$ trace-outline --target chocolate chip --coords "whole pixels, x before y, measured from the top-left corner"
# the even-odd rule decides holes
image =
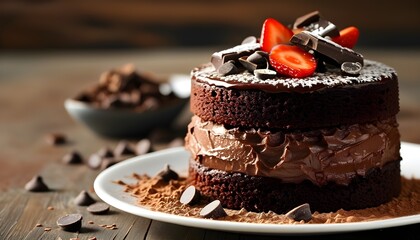
[[[238,59],[240,63],[241,63],[243,67],[250,72],[252,72],[257,69],[258,65],[255,63],[251,62],[247,60],[248,57],[246,56],[244,56]]]
[[[90,167],[92,169],[99,169],[102,163],[103,159],[102,157],[97,154],[92,154],[89,158],[87,162],[88,167]]]
[[[96,200],[91,197],[89,193],[84,190],[82,190],[79,194],[74,200],[75,204],[79,206],[87,206],[92,204],[96,202]]]
[[[161,179],[167,182],[169,182],[171,180],[177,180],[179,177],[177,173],[171,169],[170,168],[170,167],[167,163],[165,167],[165,168],[157,174]]]
[[[124,155],[131,155],[135,154],[135,153],[131,146],[128,142],[124,140],[119,142],[114,151],[114,156],[119,156],[117,157]]]
[[[311,220],[312,218],[312,214],[310,209],[310,205],[307,203],[298,206],[286,213],[286,217],[290,218],[296,221],[300,221],[302,220],[305,222],[307,222]]]
[[[25,184],[25,188],[27,191],[36,192],[45,192],[49,191],[49,187],[45,184],[42,177],[38,175],[36,176],[34,176],[29,182]]]
[[[246,60],[255,64],[261,65],[265,65],[267,61],[268,56],[266,52],[261,51],[257,51],[248,56]]]
[[[109,147],[104,147],[100,149],[97,153],[97,155],[101,157],[101,158],[105,158],[114,157],[114,153],[112,151]]]
[[[87,212],[88,211],[93,214],[103,214],[108,212],[110,208],[111,207],[107,204],[102,202],[98,202],[91,205],[87,208]]]
[[[81,229],[83,216],[80,214],[69,214],[59,218],[56,223],[60,227],[65,231],[76,232],[80,230]]]
[[[218,200],[214,200],[214,201],[206,205],[200,212],[200,216],[204,217],[205,218],[211,218],[215,219],[227,216],[227,215],[222,206],[220,201]]]
[[[243,40],[241,44],[244,44],[257,43],[257,38],[254,36],[249,36],[247,37]]]
[[[189,187],[185,189],[180,198],[180,202],[185,205],[193,205],[199,202],[201,195],[199,191],[194,187],[196,186],[189,186]]]
[[[119,162],[120,162],[120,161],[114,158],[106,158],[102,159],[102,160],[101,164],[99,168],[101,169],[99,170],[103,170]]]
[[[47,135],[45,139],[48,144],[53,145],[61,145],[66,143],[67,141],[67,136],[61,133],[51,133]]]
[[[237,67],[236,67],[234,63],[230,62],[227,62],[223,64],[218,68],[218,72],[219,74],[224,76],[238,73],[239,72]]]
[[[67,164],[79,164],[83,162],[83,158],[79,152],[75,150],[74,150],[69,153],[63,156],[63,157],[62,161]]]
[[[229,61],[230,60],[236,60],[243,56],[246,56],[260,49],[260,44],[258,43],[247,43],[245,44],[241,44],[229,49],[214,53],[211,58],[211,62],[216,69],[218,69],[223,64]]]
[[[136,154],[138,155],[142,155],[150,152],[151,150],[151,141],[149,139],[145,138],[137,142],[135,149]]]
[[[263,80],[268,79],[276,78],[277,74],[274,70],[266,69],[257,69],[253,72],[256,77]]]
[[[345,62],[341,64],[341,70],[344,74],[352,76],[356,76],[359,75],[362,68],[362,65],[358,62]]]
[[[317,22],[320,18],[321,17],[319,11],[314,11],[297,18],[294,23],[293,26],[294,29],[301,28],[305,26],[307,26],[312,23]]]

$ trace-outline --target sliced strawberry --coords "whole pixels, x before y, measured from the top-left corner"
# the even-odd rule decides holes
[[[332,40],[337,43],[344,47],[346,47],[352,49],[356,44],[359,37],[359,31],[356,27],[352,26],[341,30],[340,33],[340,35],[336,37],[333,37]]]
[[[260,41],[261,45],[261,48],[263,51],[270,52],[271,50],[275,45],[285,43],[289,43],[290,38],[293,36],[293,31],[288,28],[279,22],[272,18],[267,18],[263,24]]]
[[[310,76],[314,73],[317,65],[315,59],[313,55],[307,52],[296,46],[281,44],[276,46],[272,49],[270,53],[269,58],[271,65],[279,74],[291,77],[301,78],[305,77]]]

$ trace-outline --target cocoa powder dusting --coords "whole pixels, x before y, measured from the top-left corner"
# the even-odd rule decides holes
[[[182,193],[189,185],[189,181],[185,178],[181,178],[167,182],[163,181],[156,177],[150,177],[146,175],[133,174],[133,178],[137,181],[135,184],[126,184],[121,181],[114,182],[125,187],[125,192],[129,193],[138,199],[138,204],[152,210],[182,216],[199,218],[199,212],[206,204],[205,199],[202,203],[192,206],[184,205],[180,203],[179,199]],[[411,215],[420,214],[420,179],[409,179],[402,177],[402,190],[400,195],[389,202],[373,208],[347,211],[342,209],[335,212],[323,213],[314,212],[312,219],[307,223],[311,224],[343,223],[382,220]],[[277,214],[273,212],[262,213],[250,212],[244,209],[239,210],[225,209],[228,216],[218,219],[219,220],[254,223],[289,224],[305,224],[304,221],[297,222],[288,218],[282,214]]]

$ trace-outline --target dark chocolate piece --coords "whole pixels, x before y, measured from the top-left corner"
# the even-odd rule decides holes
[[[97,153],[97,155],[101,157],[102,158],[114,157],[114,155],[111,149],[107,147],[104,147],[100,149]]]
[[[266,79],[275,78],[277,74],[276,71],[268,69],[257,69],[253,71],[254,75],[260,79],[264,80]]]
[[[312,23],[308,26],[304,28],[305,30],[317,35],[324,37],[326,36],[333,37],[339,36],[339,31],[335,24],[331,23],[331,22],[324,19],[320,19],[319,21]]]
[[[267,57],[268,57],[266,53],[262,51],[257,51],[248,56],[246,60],[255,64],[261,65],[265,65],[265,64],[267,61]]]
[[[47,143],[51,145],[61,145],[66,143],[67,141],[67,136],[61,133],[51,133],[47,135],[45,140],[46,140]]]
[[[167,163],[165,167],[165,168],[157,174],[161,179],[167,182],[169,182],[171,180],[177,180],[179,177],[177,173],[171,169],[170,168],[170,167]]]
[[[180,198],[180,202],[185,205],[193,205],[199,202],[199,201],[201,197],[200,192],[192,185],[185,189]]]
[[[60,227],[65,231],[76,232],[80,230],[81,229],[83,216],[80,214],[69,214],[59,218],[56,223]]]
[[[310,205],[307,203],[298,206],[286,213],[286,217],[290,218],[296,221],[300,221],[302,220],[305,222],[307,222],[311,220],[312,218],[312,214],[310,209]]]
[[[137,155],[142,155],[151,152],[151,141],[149,139],[145,138],[137,142],[135,149],[135,151]]]
[[[350,49],[341,46],[337,44],[332,41],[322,37],[314,34],[307,31],[304,31],[294,35],[291,39],[290,42],[299,46],[306,50],[313,50],[326,58],[323,60],[329,60],[339,66],[345,62],[358,62],[363,65],[363,57],[361,54],[357,53]]]
[[[83,158],[79,152],[75,150],[74,150],[69,153],[63,156],[63,157],[62,161],[67,164],[79,164],[83,162]]]
[[[89,193],[84,190],[82,190],[79,194],[74,200],[75,204],[79,206],[87,206],[92,204],[96,202],[96,200],[91,197]]]
[[[358,62],[345,62],[341,64],[341,70],[344,74],[352,76],[356,76],[359,75],[362,68],[362,65]]]
[[[241,44],[257,43],[257,38],[254,36],[249,36],[247,37],[243,40]]]
[[[121,158],[120,160],[113,158],[106,158],[102,159],[102,160],[101,164],[99,168],[101,169],[99,170],[103,170],[123,160]]]
[[[318,21],[321,17],[319,11],[314,11],[297,18],[294,23],[293,26],[294,29],[300,28],[310,25],[310,24]]]
[[[88,167],[90,167],[92,169],[99,169],[100,165],[101,166],[103,159],[102,157],[97,154],[92,154],[89,158],[87,162]]]
[[[102,202],[98,202],[93,204],[88,207],[87,206],[87,211],[88,211],[93,214],[104,214],[108,212],[110,208],[111,207],[107,204]]]
[[[219,74],[224,76],[238,73],[239,72],[237,66],[236,68],[235,64],[229,61],[223,64],[218,68],[218,72]]]
[[[214,201],[206,205],[200,212],[200,216],[206,218],[211,218],[215,219],[227,216],[227,214],[224,210],[219,200],[214,200]]]
[[[258,65],[254,63],[247,60],[248,57],[246,56],[242,56],[244,57],[239,58],[239,61],[244,68],[249,71],[252,72],[256,69],[257,69]]]
[[[245,43],[247,44],[242,44],[229,49],[214,53],[211,58],[211,62],[216,69],[217,69],[223,64],[229,61],[230,60],[236,60],[241,57],[244,56],[249,55],[256,51],[260,49],[260,44],[258,43]]]
[[[42,177],[38,175],[36,176],[34,176],[29,182],[25,184],[25,188],[27,191],[36,192],[45,192],[49,191],[49,187],[45,184]]]
[[[123,140],[119,142],[114,151],[114,156],[130,155],[134,155],[135,153],[134,151],[128,142]]]

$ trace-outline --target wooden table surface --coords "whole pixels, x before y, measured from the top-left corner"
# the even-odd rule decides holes
[[[104,146],[115,147],[119,139],[107,139],[96,135],[70,118],[63,107],[64,100],[97,81],[99,74],[104,71],[128,63],[133,63],[139,69],[166,75],[176,73],[189,74],[190,69],[197,65],[208,61],[213,50],[193,49],[103,52],[60,52],[4,53],[0,54],[0,144],[0,239],[60,239],[67,240],[71,238],[88,239],[93,236],[99,239],[277,239],[273,236],[262,236],[201,229],[182,226],[155,221],[125,213],[113,208],[110,214],[98,216],[88,213],[84,207],[76,206],[72,200],[81,190],[92,190],[92,184],[99,171],[90,169],[84,165],[64,165],[61,160],[64,155],[74,149],[78,150],[86,157]],[[420,50],[361,50],[367,58],[378,60],[395,67],[398,72],[400,80],[400,100],[401,110],[398,116],[402,141],[420,143]],[[325,236],[305,236],[301,239],[352,239],[368,237],[372,239],[387,237],[391,234],[399,234],[401,239],[410,239],[406,232],[418,232],[419,224],[402,227]],[[78,212],[84,215],[83,228],[79,233],[64,232],[57,227],[56,220],[62,215]],[[53,190],[46,193],[32,193],[24,190],[23,185],[36,174],[40,174]],[[56,147],[46,144],[45,135],[52,132],[60,132],[66,134],[70,142],[64,146]],[[110,230],[97,225],[103,224],[110,225],[116,223],[118,229]],[[39,222],[44,227],[35,227]],[[52,230],[45,231],[46,226]],[[87,222],[93,221],[94,225]]]

